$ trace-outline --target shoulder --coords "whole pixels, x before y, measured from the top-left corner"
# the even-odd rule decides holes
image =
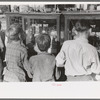
[[[92,45],[88,43],[88,47],[90,51],[91,50],[97,52],[96,46],[95,48],[93,45]]]
[[[81,43],[79,43],[75,40],[68,40],[64,42],[62,46],[62,48],[70,48],[68,47],[73,48],[75,48],[78,49],[83,47],[79,44]]]
[[[20,44],[19,47],[20,52],[25,53],[27,53],[27,48],[24,46],[26,45]]]
[[[65,40],[63,44],[67,44],[72,43],[76,40],[66,40],[66,42]]]
[[[30,57],[29,62],[33,62],[37,61],[38,57],[39,59],[38,55],[37,55]]]
[[[44,59],[45,60],[46,60],[53,63],[54,61],[55,63],[55,56],[51,54],[49,54],[45,56]]]
[[[46,54],[48,55],[44,55],[44,59],[48,59],[53,60],[55,59],[55,56],[52,54]]]
[[[63,44],[62,46],[65,47],[71,45],[75,45],[76,43],[76,41],[74,40],[66,40]]]
[[[55,56],[51,54],[49,54],[47,55],[53,59],[55,59]]]
[[[31,56],[30,59],[30,60],[34,59],[38,59],[39,58],[38,55],[33,55],[35,56]]]

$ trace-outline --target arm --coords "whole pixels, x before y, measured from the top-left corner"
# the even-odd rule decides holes
[[[57,81],[59,79],[61,75],[61,71],[59,71],[59,67],[56,66],[55,71],[55,76]]]
[[[100,62],[99,57],[97,51],[96,49],[93,56],[95,57],[92,57],[91,62],[91,71],[95,74],[100,75]]]
[[[90,68],[91,68],[92,75],[91,73],[91,75],[94,81],[96,81],[100,80],[100,63],[98,54],[96,48],[93,52],[93,54],[90,60],[91,65],[89,66],[91,67],[87,66]]]
[[[65,45],[64,43],[60,51],[56,57],[56,66],[59,67],[64,67],[64,64],[66,60],[65,49]]]
[[[29,62],[27,58],[27,51],[25,51],[25,52],[21,54],[23,61],[23,66],[25,70],[26,70],[29,77],[32,78],[31,71],[30,63]]]
[[[56,79],[59,79],[61,75],[61,71],[59,69],[60,67],[64,67],[64,64],[66,59],[64,50],[64,46],[65,48],[64,43],[60,51],[56,57]]]

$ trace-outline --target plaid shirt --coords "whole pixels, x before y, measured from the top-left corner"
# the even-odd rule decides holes
[[[4,80],[7,81],[14,82],[21,81],[23,81],[21,82],[26,81],[25,76],[25,70],[28,71],[29,69],[28,70],[29,67],[27,59],[27,51],[24,45],[21,44],[20,41],[15,42],[15,41],[12,42],[7,44],[6,57],[6,61],[7,65],[5,69],[4,70]]]

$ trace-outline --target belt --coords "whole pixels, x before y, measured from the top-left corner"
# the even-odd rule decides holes
[[[91,74],[87,75],[68,75],[66,76],[76,77],[87,76],[91,76]]]
[[[86,81],[93,80],[93,77],[90,75],[73,75],[75,76],[68,75],[67,78],[68,81]]]

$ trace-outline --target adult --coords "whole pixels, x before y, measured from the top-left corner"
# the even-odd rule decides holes
[[[88,37],[91,31],[91,28],[87,20],[80,20],[76,22],[75,27],[75,31],[76,35],[74,39],[75,40],[71,40],[65,41],[59,53],[56,58],[56,63],[57,67],[64,67],[65,69],[65,74],[67,77],[67,81],[93,81],[93,75],[96,76],[94,75],[99,75],[100,73],[100,64],[98,55],[97,51],[95,47],[88,43]]]

